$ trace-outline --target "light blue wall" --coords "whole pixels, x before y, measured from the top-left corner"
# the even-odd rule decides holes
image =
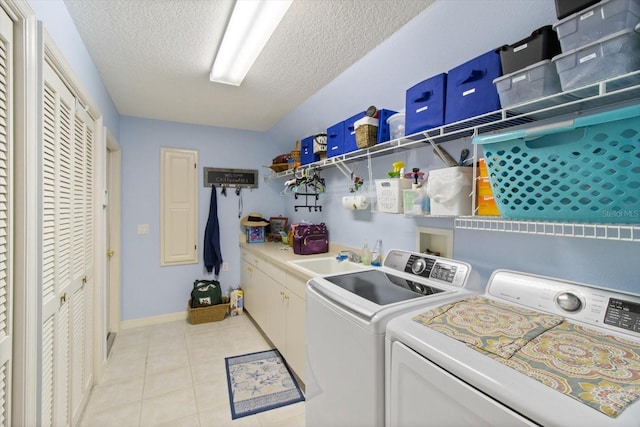
[[[126,320],[177,312],[185,310],[194,279],[214,279],[213,275],[205,272],[202,254],[202,243],[210,206],[211,189],[203,186],[202,167],[259,169],[259,189],[242,189],[243,217],[251,212],[259,212],[268,217],[282,214],[282,202],[273,183],[265,184],[263,178],[265,171],[270,172],[262,166],[272,155],[272,148],[263,133],[175,123],[122,116],[120,133],[122,144],[122,319]],[[196,150],[198,154],[199,168],[199,263],[191,265],[160,267],[160,151],[162,147]],[[218,188],[218,211],[223,259],[229,263],[229,272],[220,271],[219,279],[225,289],[239,286],[240,263],[239,236],[242,232],[239,222],[239,197],[235,195],[234,189],[227,189],[227,197],[222,196]],[[149,224],[149,234],[137,235],[137,227],[141,224]]]
[[[36,14],[37,19],[43,22],[46,29],[83,85],[88,94],[103,115],[104,124],[117,140],[119,136],[119,114],[104,85],[92,59],[87,50],[62,0],[28,0]]]

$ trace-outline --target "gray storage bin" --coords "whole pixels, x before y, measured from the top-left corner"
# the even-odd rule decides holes
[[[625,29],[633,29],[640,21],[640,0],[603,0],[597,4],[572,15],[554,24],[552,28],[556,31],[563,52],[567,53],[572,50],[589,44],[609,35]]]
[[[635,71],[640,69],[640,35],[633,30],[623,30],[591,44],[557,56],[553,58],[560,79],[562,90],[566,91]]]
[[[500,99],[501,104],[503,108],[529,101],[552,95],[561,91],[560,80],[554,64],[549,60],[544,60],[515,72],[498,78],[493,81],[496,86]]]

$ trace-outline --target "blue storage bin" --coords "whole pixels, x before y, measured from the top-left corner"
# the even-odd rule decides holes
[[[339,155],[343,153],[344,145],[344,121],[341,122],[327,128],[327,158],[333,157]]]
[[[406,91],[405,110],[405,134],[409,135],[436,127],[442,126],[445,122],[445,105],[447,73],[441,73],[417,84],[410,88]]]
[[[310,136],[302,139],[301,144],[301,165],[305,165],[320,160],[319,154],[315,154],[313,148],[313,143],[315,136]]]
[[[342,155],[359,149],[356,143],[355,132],[355,127],[354,123],[365,116],[365,112],[363,111],[345,120],[344,125],[344,135],[343,150]]]
[[[378,127],[377,144],[391,140],[390,139],[390,128],[388,122],[387,124],[387,119],[398,112],[390,110],[382,109],[379,112],[378,120],[379,119]]]
[[[502,75],[500,55],[497,50],[492,50],[453,69],[448,72],[447,83],[445,114],[445,125],[494,111],[500,109],[499,95],[492,81]]]
[[[640,146],[638,139],[640,124],[640,105],[577,118],[569,124],[565,121],[557,124],[555,128],[548,126],[473,137],[473,144],[482,144],[487,168],[494,198],[503,217],[516,219],[553,220],[577,222],[640,223]]]

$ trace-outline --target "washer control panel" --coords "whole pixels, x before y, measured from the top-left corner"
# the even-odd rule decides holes
[[[497,270],[492,276],[487,287],[487,293],[498,298],[533,309],[561,316],[568,320],[574,320],[613,330],[618,330],[622,329],[640,337],[640,295],[627,294],[572,282],[524,273],[505,270]]]
[[[404,269],[405,272],[436,280],[457,286],[463,286],[469,269],[463,264],[427,255],[418,255],[412,254],[406,262]]]
[[[384,258],[384,267],[392,269],[396,271],[442,283],[459,287],[474,289],[479,287],[475,279],[470,281],[471,266],[464,262],[436,256],[394,249],[389,251]]]

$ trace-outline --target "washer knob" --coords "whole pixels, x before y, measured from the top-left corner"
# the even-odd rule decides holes
[[[580,299],[575,294],[568,292],[559,294],[556,298],[556,302],[558,306],[564,310],[569,312],[573,312],[577,311],[582,307],[582,303]]]
[[[417,258],[413,263],[411,268],[413,273],[418,275],[422,273],[425,269],[427,264],[426,265],[426,261],[422,258]]]

